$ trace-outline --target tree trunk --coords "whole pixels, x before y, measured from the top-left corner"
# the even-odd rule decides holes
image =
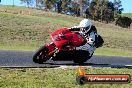
[[[14,0],[13,1],[13,8],[14,6]]]
[[[38,8],[38,0],[36,0],[36,8]]]
[[[80,3],[80,16],[83,16],[83,6],[82,8],[83,5],[82,0],[80,0],[79,5]]]
[[[27,5],[29,9],[29,2],[27,2]]]

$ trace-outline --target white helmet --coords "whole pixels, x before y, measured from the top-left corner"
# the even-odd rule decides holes
[[[83,19],[80,23],[78,27],[81,28],[83,28],[83,32],[86,33],[90,30],[92,25],[93,25],[91,20],[87,19]]]

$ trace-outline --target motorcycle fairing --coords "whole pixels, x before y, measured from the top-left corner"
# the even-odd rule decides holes
[[[60,29],[59,29],[51,33],[50,36],[52,40],[52,41],[56,46],[59,50],[62,50],[62,45],[69,43],[73,46],[78,46],[82,45],[83,42],[84,44],[85,39],[80,35],[76,33],[72,32],[67,28],[62,28]]]

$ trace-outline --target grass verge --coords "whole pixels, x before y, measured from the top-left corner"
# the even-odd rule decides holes
[[[128,57],[132,57],[132,52],[125,50],[117,49],[103,48],[99,48],[98,50],[97,48],[94,54],[94,55],[98,55],[109,56],[115,56]]]
[[[77,84],[76,79],[77,70],[75,69],[67,69],[69,68],[61,69],[45,69],[47,68],[41,69],[10,69],[0,68],[0,88],[131,88],[132,84],[132,82],[131,82],[128,84],[95,84],[88,84],[81,86]],[[87,73],[92,74],[128,74],[132,75],[132,69],[126,69],[108,68],[87,68],[86,71]]]

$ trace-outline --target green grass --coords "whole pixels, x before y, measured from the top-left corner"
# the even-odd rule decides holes
[[[123,16],[126,16],[132,18],[132,13],[123,13]]]
[[[10,50],[25,50],[34,51],[40,47],[41,46],[48,42],[49,44],[50,40],[49,34],[53,31],[62,27],[71,27],[75,25],[78,25],[80,20],[84,18],[82,18],[69,16],[61,14],[54,13],[48,12],[43,11],[29,8],[21,7],[4,6],[0,6],[0,49],[5,50],[3,49]],[[98,33],[102,35],[105,41],[104,46],[101,48],[97,49],[96,53],[94,54],[101,55],[127,56],[131,56],[132,50],[132,41],[131,33],[132,35],[132,30],[130,29],[121,28],[112,24],[106,24],[94,21],[94,25],[97,27]],[[124,52],[125,50],[125,54]]]
[[[105,48],[99,48],[98,50],[97,48],[94,54],[94,55],[98,55],[109,56],[115,56],[128,57],[132,57],[132,52],[124,50],[119,49],[115,49]]]
[[[0,88],[131,88],[132,84],[132,82],[128,84],[95,84],[86,84],[82,86],[78,85],[76,81],[77,71],[77,69],[9,69],[1,68],[0,71]],[[128,74],[132,75],[132,69],[125,69],[107,68],[87,68],[86,70],[87,74]]]

